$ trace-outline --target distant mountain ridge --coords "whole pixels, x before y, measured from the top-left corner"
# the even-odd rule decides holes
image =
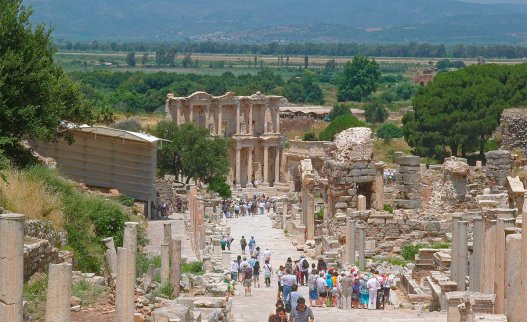
[[[448,0],[298,0],[180,0],[176,2],[167,0],[89,0],[34,0],[26,2],[32,4],[34,9],[33,20],[51,25],[55,28],[54,37],[71,40],[133,40],[156,41],[193,40],[226,40],[238,42],[287,41],[294,37],[298,41],[350,41],[383,42],[418,41],[437,42],[497,42],[523,44],[527,41],[527,24],[518,21],[527,21],[527,5],[513,4],[482,4]],[[455,40],[449,41],[448,33],[442,35],[441,30],[450,27],[444,23],[456,25]],[[304,26],[304,32],[298,33],[300,26]]]

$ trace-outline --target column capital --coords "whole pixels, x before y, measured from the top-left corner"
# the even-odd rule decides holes
[[[386,163],[382,161],[378,161],[380,162],[375,162],[374,164],[377,170],[382,170],[386,167]]]

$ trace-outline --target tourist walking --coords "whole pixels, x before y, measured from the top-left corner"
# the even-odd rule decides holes
[[[327,283],[325,277],[324,278],[325,272],[320,272],[317,281],[318,301],[318,306],[323,307],[325,306],[326,299],[328,295],[327,290]]]
[[[249,266],[247,266],[244,270],[243,287],[244,285],[245,292],[245,296],[251,296],[251,285],[253,272],[253,268]]]
[[[225,249],[227,244],[227,240],[225,236],[222,236],[222,237],[220,241],[220,245],[223,252]]]
[[[287,257],[289,258],[286,260],[285,266],[286,270],[294,271],[293,270],[293,263],[291,257]]]
[[[374,310],[378,307],[376,307],[377,303],[377,291],[380,287],[379,282],[376,277],[373,274],[368,280],[367,285],[369,293],[368,309],[370,310]]]
[[[264,272],[265,283],[266,287],[270,287],[271,282],[272,268],[271,264],[270,264],[269,260],[265,260],[263,268]]]
[[[291,311],[290,320],[290,321],[295,322],[314,322],[314,315],[311,309],[312,308],[307,307],[305,303],[305,299],[301,297],[297,300],[297,304],[295,309]]]
[[[315,306],[318,300],[317,282],[318,276],[318,272],[314,268],[310,273],[307,281],[309,292],[309,298],[310,306],[314,306],[313,301],[315,301]]]
[[[247,242],[244,236],[242,236],[240,240],[240,244],[242,251],[243,254],[245,254],[245,251],[247,246]]]
[[[352,305],[352,301],[350,301],[351,296],[352,298],[353,287],[353,283],[354,281],[352,277],[347,274],[346,274],[342,277],[341,282],[341,294],[339,302],[340,307],[344,309],[349,307],[348,306],[348,302],[349,302],[349,306],[351,309]]]
[[[292,287],[297,284],[297,280],[296,276],[292,275],[292,274],[291,270],[286,270],[286,275],[282,277],[283,287],[283,300],[287,299],[288,294],[292,291]]]
[[[249,250],[251,254],[252,254],[255,248],[256,242],[253,235],[252,237],[251,235],[251,239],[250,239],[248,244],[249,246]]]
[[[296,284],[292,286],[292,290],[288,295],[285,301],[286,308],[286,312],[290,313],[291,312],[296,309],[298,299],[302,297],[301,293],[298,290],[298,285]]]
[[[327,264],[322,256],[318,260],[317,266],[317,270],[322,273],[322,272],[325,273],[327,272]]]
[[[300,272],[300,284],[303,286],[307,283],[309,267],[309,263],[305,257],[305,256],[301,255],[300,258],[298,265],[298,268]]]
[[[280,266],[278,272],[277,271],[278,281],[278,290],[277,299],[281,299],[283,297],[281,297],[283,293],[283,276],[285,276],[285,268],[284,266]]]
[[[239,265],[236,259],[235,258],[231,264],[231,280],[234,281],[238,281]]]
[[[271,254],[272,254],[270,250],[267,247],[263,253],[263,256],[265,261],[270,261],[271,259]]]
[[[368,279],[367,275],[363,275],[361,279],[360,280],[360,303],[361,307],[365,309],[368,307],[369,299],[368,280]]]
[[[260,272],[261,270],[259,261],[256,261],[254,265],[253,266],[253,277],[254,285],[255,289],[256,287],[260,288],[259,278]]]
[[[360,293],[361,285],[358,277],[355,275],[353,283],[351,298],[351,304],[352,308],[359,308],[360,296],[361,296]]]

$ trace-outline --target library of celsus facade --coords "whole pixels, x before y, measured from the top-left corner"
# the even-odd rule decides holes
[[[192,123],[209,129],[211,135],[228,137],[232,139],[229,155],[231,168],[228,180],[238,187],[248,187],[254,184],[262,186],[276,185],[279,181],[280,173],[281,136],[279,118],[279,106],[283,96],[269,96],[259,93],[249,96],[236,96],[231,91],[222,96],[213,96],[204,92],[196,92],[187,97],[176,97],[169,92],[166,103],[167,119],[177,122],[177,124]]]

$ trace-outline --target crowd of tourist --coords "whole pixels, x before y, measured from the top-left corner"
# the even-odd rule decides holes
[[[359,271],[355,266],[348,270],[339,270],[334,267],[329,267],[323,257],[312,263],[304,256],[300,256],[296,261],[290,257],[275,270],[271,262],[271,251],[268,247],[264,250],[258,245],[254,236],[242,236],[239,240],[239,254],[231,263],[230,270],[225,272],[225,282],[227,286],[227,296],[234,296],[234,289],[239,286],[243,287],[243,296],[252,296],[253,289],[262,287],[259,275],[263,275],[263,286],[269,288],[274,282],[278,286],[276,307],[274,312],[269,316],[269,321],[278,321],[309,322],[314,320],[314,315],[311,307],[335,307],[341,309],[384,309],[385,305],[389,303],[390,291],[395,285],[393,275],[381,274],[377,271]],[[251,216],[274,211],[274,202],[265,196],[257,197],[226,201],[223,206],[224,215],[228,218],[243,216]],[[229,234],[221,237],[221,250],[231,250],[234,239]],[[301,287],[308,287],[308,296],[304,298],[299,289]],[[272,283],[273,275],[277,279]]]
[[[223,215],[227,218],[237,218],[241,216],[251,216],[262,215],[276,210],[276,204],[275,200],[263,195],[259,196],[255,195],[252,198],[246,197],[235,199],[224,200],[221,207]]]

